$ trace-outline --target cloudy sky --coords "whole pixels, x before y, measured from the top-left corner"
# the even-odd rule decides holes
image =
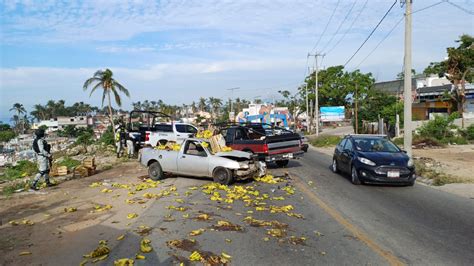
[[[241,87],[234,95],[250,99],[276,97],[276,91],[283,89],[294,91],[304,78],[308,52],[317,50],[326,54],[321,67],[344,64],[355,51],[392,4],[392,0],[253,0],[212,1],[208,0],[185,1],[181,0],[156,1],[96,0],[92,1],[12,0],[0,0],[0,120],[7,121],[12,114],[8,110],[14,102],[23,103],[30,112],[32,105],[65,98],[67,105],[80,100],[100,106],[100,95],[94,95],[91,99],[82,89],[82,83],[98,69],[109,68],[114,71],[114,76],[131,91],[131,98],[124,101],[124,107],[129,108],[132,101],[161,99],[168,103],[177,104],[188,103],[201,97],[231,97],[228,88]],[[442,3],[413,14],[413,63],[417,71],[421,71],[429,62],[443,59],[446,47],[455,45],[454,40],[463,33],[474,34],[474,0],[414,0],[413,9],[419,10],[437,3]],[[403,16],[404,10],[398,2],[372,37],[347,66],[348,71],[358,67],[363,71],[372,73],[377,80],[389,80],[402,70],[404,21],[394,28]],[[374,52],[369,53],[393,30]]]

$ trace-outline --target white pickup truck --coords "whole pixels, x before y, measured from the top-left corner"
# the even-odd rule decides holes
[[[229,184],[236,180],[240,180],[266,175],[266,164],[258,160],[257,156],[250,153],[239,151],[235,151],[212,153],[209,148],[210,144],[206,140],[191,138],[184,141],[179,150],[162,150],[150,147],[146,147],[140,150],[140,163],[148,168],[149,177],[154,180],[159,180],[164,178],[164,173],[168,173],[186,176],[207,177],[212,177],[214,181],[223,184]]]
[[[190,124],[178,122],[173,122],[171,123],[158,123],[154,125],[152,129],[145,131],[145,144],[148,144],[152,146],[156,146],[160,144],[164,144],[169,141],[172,141],[181,144],[184,140],[184,139],[192,137],[198,131],[196,127]]]

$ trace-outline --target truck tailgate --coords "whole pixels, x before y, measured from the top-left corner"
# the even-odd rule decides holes
[[[283,153],[296,152],[301,150],[301,142],[300,138],[302,138],[297,134],[283,134],[281,135],[267,136],[266,139],[269,151],[269,154],[276,154]]]

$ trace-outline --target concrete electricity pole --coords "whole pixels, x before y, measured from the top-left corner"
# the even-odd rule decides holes
[[[233,94],[234,90],[237,90],[241,88],[239,87],[235,87],[233,88],[226,89],[231,91],[230,107],[230,112],[228,113],[232,113],[233,111]],[[230,116],[229,117],[230,119]]]
[[[405,14],[405,39],[404,44],[405,48],[404,61],[404,148],[409,156],[412,157],[412,75],[411,71],[412,67],[412,39],[412,0],[405,0],[406,9]]]
[[[318,58],[319,56],[323,57],[326,55],[317,52],[314,54],[308,54],[308,58],[310,56],[314,56],[315,58],[315,86],[314,90],[315,98],[315,103],[314,114],[316,135],[317,137],[319,134],[319,100],[318,81],[318,70],[319,72]]]

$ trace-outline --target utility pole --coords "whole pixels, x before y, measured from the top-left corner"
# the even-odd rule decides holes
[[[358,93],[357,95],[358,89],[358,84],[355,84],[355,134],[358,134]]]
[[[306,131],[310,132],[309,127],[309,109],[308,92],[308,83],[305,84],[306,94]],[[311,76],[311,70],[308,66],[308,71],[310,78]]]
[[[234,90],[237,90],[241,88],[239,87],[235,87],[233,88],[226,89],[231,91],[230,107],[230,109],[229,115],[231,112],[232,114],[233,112],[233,94]],[[230,115],[229,116],[229,120],[231,118]]]
[[[405,50],[404,59],[404,148],[409,156],[412,157],[412,75],[411,71],[412,67],[412,6],[412,0],[405,0],[406,9],[405,12],[405,31],[404,52]]]
[[[315,101],[314,114],[316,135],[317,137],[319,134],[319,104],[318,77],[319,66],[318,63],[318,58],[319,56],[323,57],[326,55],[317,52],[314,54],[309,54],[308,52],[308,57],[310,56],[314,56],[315,58],[315,89],[314,87]]]

